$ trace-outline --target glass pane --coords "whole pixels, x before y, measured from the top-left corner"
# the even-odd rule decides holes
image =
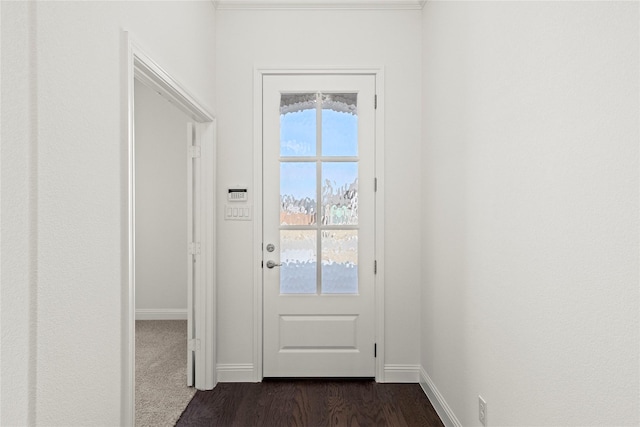
[[[280,260],[281,264],[280,271],[280,293],[285,294],[315,294],[317,289],[316,281],[317,277],[316,271],[317,267],[317,234],[315,230],[280,230]]]
[[[322,156],[358,156],[358,128],[357,105],[357,94],[324,94],[322,102]]]
[[[317,204],[316,199],[316,162],[282,162],[280,165],[280,200],[281,204],[280,213],[280,225],[312,225],[316,223]]]
[[[322,203],[321,208],[322,220],[322,224],[327,225],[358,225],[358,162],[323,162],[322,167]]]
[[[322,293],[354,294],[358,292],[358,230],[323,230],[322,235]]]
[[[316,94],[281,94],[280,113],[280,155],[283,157],[300,156],[316,156]]]

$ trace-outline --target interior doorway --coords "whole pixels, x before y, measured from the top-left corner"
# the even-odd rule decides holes
[[[123,366],[123,425],[135,425],[136,295],[136,253],[137,218],[136,201],[136,141],[135,124],[136,120],[135,89],[136,81],[140,82],[161,96],[187,116],[190,120],[180,139],[187,157],[183,157],[187,170],[183,184],[187,189],[186,214],[187,227],[185,231],[187,244],[183,246],[181,258],[186,266],[187,286],[187,347],[183,357],[186,363],[187,383],[200,390],[212,389],[215,385],[215,176],[215,119],[202,104],[185,90],[183,86],[147,55],[142,50],[126,31],[122,39],[126,44],[126,63],[124,94],[126,117],[125,123],[127,147],[126,168],[127,197],[124,203],[128,227],[123,231],[126,250],[125,274],[127,287],[125,297],[125,362]],[[179,316],[174,310],[173,315]]]
[[[135,230],[136,248],[135,260],[136,288],[136,320],[187,320],[187,265],[184,254],[187,246],[187,154],[186,131],[191,119],[151,89],[136,79],[135,84],[135,157],[136,167],[135,186],[136,226]]]
[[[190,169],[187,164],[190,118],[142,82],[136,79],[134,88],[135,136],[135,243],[136,358],[135,374],[136,378],[136,426],[170,425],[174,424],[195,393],[193,381],[193,355],[188,352],[189,327],[193,326],[192,304],[187,299],[193,296],[188,279],[192,261],[185,258],[185,251],[190,241],[188,233],[189,194],[188,187]]]

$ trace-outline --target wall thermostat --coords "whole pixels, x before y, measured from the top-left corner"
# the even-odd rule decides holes
[[[228,191],[228,201],[233,202],[246,202],[248,199],[248,192],[247,188],[229,188]]]

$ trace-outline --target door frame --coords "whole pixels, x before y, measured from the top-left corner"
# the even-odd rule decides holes
[[[375,92],[377,99],[377,107],[375,111],[375,176],[377,180],[377,190],[375,194],[375,258],[377,262],[377,273],[374,280],[375,296],[374,316],[375,322],[375,336],[377,347],[377,355],[375,363],[375,381],[384,383],[384,360],[385,356],[384,333],[384,282],[385,273],[384,250],[384,196],[385,192],[384,163],[384,67],[378,67],[283,67],[255,67],[254,72],[254,180],[253,184],[255,196],[254,233],[254,308],[254,340],[253,369],[255,382],[261,382],[263,378],[263,278],[262,271],[263,251],[262,247],[263,225],[263,190],[262,186],[263,166],[263,78],[270,75],[373,75],[375,80]]]
[[[215,175],[216,119],[207,107],[188,92],[182,84],[168,73],[149,56],[129,31],[121,31],[122,51],[122,124],[122,203],[122,254],[123,312],[122,379],[122,425],[135,426],[135,176],[134,83],[137,79],[157,92],[192,119],[196,130],[196,141],[201,147],[201,167],[199,196],[203,202],[199,205],[202,222],[200,239],[201,247],[201,283],[196,285],[194,290],[197,294],[194,320],[201,345],[196,347],[196,361],[201,361],[202,368],[196,370],[195,385],[197,389],[205,390],[212,389],[216,384],[215,368],[216,364],[216,332],[215,229],[216,225],[215,206]]]

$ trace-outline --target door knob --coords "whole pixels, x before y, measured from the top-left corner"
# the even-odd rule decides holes
[[[273,262],[275,261],[269,260],[268,260],[266,264],[267,268],[271,269],[277,266],[281,266],[283,264],[277,263]]]

